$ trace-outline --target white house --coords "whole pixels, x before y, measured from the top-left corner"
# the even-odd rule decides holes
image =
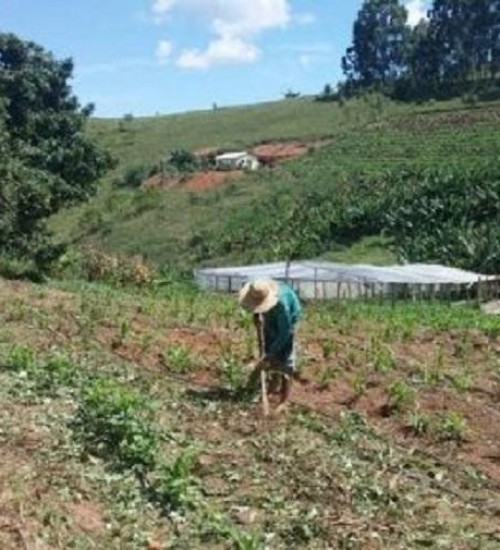
[[[247,170],[254,171],[258,169],[260,165],[257,157],[244,151],[240,152],[234,152],[221,154],[216,157],[216,166],[218,170]]]

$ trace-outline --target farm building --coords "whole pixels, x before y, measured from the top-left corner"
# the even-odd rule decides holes
[[[236,152],[226,153],[216,156],[216,167],[220,170],[249,170],[253,171],[258,169],[260,165],[257,157],[244,151],[240,152]]]
[[[351,298],[401,298],[405,297],[426,298],[466,298],[485,294],[483,298],[491,298],[498,293],[498,277],[484,275],[445,266],[429,264],[414,264],[383,267],[368,265],[351,265],[327,262],[303,261],[290,263],[282,262],[240,267],[213,268],[199,269],[195,274],[198,283],[203,289],[224,292],[236,292],[249,280],[262,277],[267,277],[288,282],[304,300],[331,300]]]

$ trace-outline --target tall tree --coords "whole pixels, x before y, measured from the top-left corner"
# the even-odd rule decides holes
[[[347,50],[342,60],[342,69],[350,84],[364,88],[375,87],[383,88],[386,84],[395,80],[401,75],[405,68],[405,44],[408,37],[409,29],[406,23],[408,15],[406,8],[397,0],[365,0],[354,23],[352,44]]]
[[[25,41],[12,34],[0,34],[0,154],[0,253],[19,256],[28,255],[37,260],[47,259],[50,253],[45,223],[46,218],[66,206],[86,199],[96,190],[96,181],[112,164],[111,157],[89,140],[85,133],[85,123],[92,111],[92,106],[81,107],[70,86],[73,68],[72,60],[56,60],[53,55],[34,43]]]
[[[440,47],[432,33],[433,30],[427,20],[422,20],[411,30],[409,36],[406,46],[406,58],[407,70],[403,81],[401,81],[399,88],[403,96],[412,97],[432,93],[436,88],[438,81],[440,58]]]
[[[434,0],[430,15],[430,32],[436,44],[439,44],[439,77],[446,81],[470,81],[487,78],[498,71],[498,67],[500,63],[500,2],[496,0]]]

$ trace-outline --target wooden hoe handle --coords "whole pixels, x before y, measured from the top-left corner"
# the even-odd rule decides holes
[[[263,413],[265,417],[269,416],[269,405],[267,389],[267,374],[266,369],[262,368],[260,375],[261,380],[261,384],[262,402]],[[258,345],[259,349],[259,358],[262,358],[264,354],[264,343],[263,320],[259,315],[255,320],[256,325],[257,329]]]

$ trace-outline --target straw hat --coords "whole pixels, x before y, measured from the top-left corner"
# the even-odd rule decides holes
[[[263,279],[246,283],[239,293],[239,304],[245,309],[255,314],[265,313],[271,309],[278,303],[279,287],[277,282],[271,279]]]

